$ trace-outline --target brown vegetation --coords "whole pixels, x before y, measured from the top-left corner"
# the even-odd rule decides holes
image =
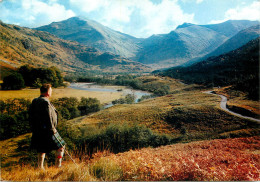
[[[194,142],[187,144],[178,144],[165,146],[157,148],[147,148],[139,150],[132,150],[128,152],[116,154],[111,154],[108,152],[97,153],[91,161],[77,162],[78,167],[71,162],[65,162],[63,168],[47,167],[44,172],[29,165],[24,165],[20,167],[13,168],[12,170],[2,169],[1,180],[22,181],[95,181],[100,180],[111,181],[120,180],[143,181],[159,181],[163,180],[178,181],[183,181],[187,180],[194,181],[260,181],[260,157],[259,153],[260,137],[251,137],[249,138],[244,138],[226,139],[206,141]]]

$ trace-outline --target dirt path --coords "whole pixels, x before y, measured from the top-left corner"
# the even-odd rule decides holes
[[[260,123],[260,119],[258,119],[242,115],[238,113],[236,113],[232,111],[227,108],[227,97],[226,97],[222,95],[212,93],[212,91],[205,91],[207,92],[202,92],[204,93],[216,95],[221,97],[222,101],[221,99],[220,105],[221,109],[225,110],[225,111],[229,112],[229,113],[239,117],[255,121],[259,123]]]

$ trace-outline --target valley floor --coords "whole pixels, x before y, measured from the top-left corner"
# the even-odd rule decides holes
[[[87,97],[96,98],[103,104],[111,102],[116,99],[118,99],[122,97],[122,93],[118,92],[104,92],[80,90],[69,88],[54,88],[53,90],[53,94],[51,98],[51,100],[63,97],[75,97],[79,99],[82,97]],[[15,98],[22,98],[31,100],[37,97],[39,97],[40,93],[40,89],[30,89],[26,88],[28,89],[18,90],[0,90],[1,99],[3,100]]]
[[[82,138],[96,135],[103,131],[112,124],[122,125],[126,124],[130,126],[137,124],[142,125],[150,129],[155,133],[167,135],[173,139],[172,145],[163,146],[156,148],[146,148],[128,151],[115,154],[106,151],[94,153],[91,160],[78,160],[79,169],[71,162],[67,156],[63,168],[46,167],[46,171],[40,171],[34,168],[32,164],[28,164],[19,159],[23,159],[33,158],[33,156],[26,156],[30,134],[7,140],[0,141],[1,151],[1,164],[2,168],[1,176],[1,180],[22,181],[90,181],[104,180],[106,181],[125,180],[139,181],[146,180],[194,180],[205,181],[214,180],[218,181],[241,180],[250,180],[255,181],[260,180],[260,136],[259,124],[255,122],[232,115],[222,110],[219,105],[221,98],[216,95],[211,95],[203,93],[206,90],[193,85],[184,85],[170,79],[164,78],[158,78],[160,82],[169,83],[172,94],[160,97],[148,99],[136,104],[129,105],[125,104],[117,105],[90,115],[74,119],[66,122],[70,129]],[[248,101],[248,107],[254,108],[254,102]],[[87,157],[82,154],[81,159]]]

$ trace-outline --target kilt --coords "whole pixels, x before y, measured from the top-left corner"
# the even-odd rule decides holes
[[[52,138],[56,145],[60,148],[62,148],[66,143],[65,142],[61,137],[57,131],[53,136],[52,134]]]
[[[32,136],[31,143],[31,147],[32,149],[36,149],[38,153],[48,153],[52,151],[52,150],[56,150],[62,147],[61,144],[64,146],[65,144],[65,142],[61,137],[58,132],[54,134],[54,135],[47,132],[34,132]]]

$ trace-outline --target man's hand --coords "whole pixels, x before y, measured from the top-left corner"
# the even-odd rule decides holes
[[[54,134],[58,132],[57,131],[55,127],[53,130]]]

